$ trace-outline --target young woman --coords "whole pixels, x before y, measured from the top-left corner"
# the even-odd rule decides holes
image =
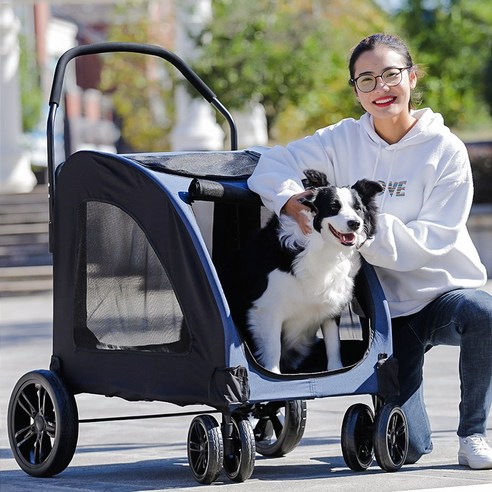
[[[486,426],[492,398],[492,296],[479,289],[486,281],[486,271],[468,234],[466,224],[472,202],[473,188],[469,159],[464,144],[444,125],[442,117],[430,109],[412,110],[411,97],[417,82],[417,69],[404,43],[395,36],[375,34],[361,41],[352,52],[349,64],[350,80],[355,96],[366,112],[359,120],[346,119],[284,147],[276,146],[264,153],[248,183],[250,188],[261,196],[265,205],[278,214],[285,213],[295,218],[304,234],[311,233],[304,214],[302,177],[305,169],[314,168],[326,173],[330,182],[339,186],[354,184],[360,177],[378,180],[385,188],[378,198],[379,212],[377,233],[360,247],[359,251],[368,262],[374,265],[389,304],[392,320],[394,355],[399,361],[400,396],[391,400],[403,407],[408,419],[410,442],[407,463],[413,463],[432,450],[431,432],[422,394],[422,371],[425,351],[438,344],[461,346],[459,366],[461,383],[458,462],[475,469],[492,468],[492,450],[485,441]]]

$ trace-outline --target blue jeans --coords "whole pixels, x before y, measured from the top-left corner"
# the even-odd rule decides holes
[[[443,294],[417,313],[406,317],[392,319],[393,350],[399,364],[400,395],[386,400],[402,407],[408,419],[409,441],[408,463],[416,462],[423,454],[431,453],[432,447],[430,425],[423,399],[423,365],[425,352],[434,346],[441,345],[460,346],[459,370],[461,385],[460,417],[457,435],[463,437],[476,433],[485,434],[487,420],[492,400],[492,296],[483,291],[471,289],[460,289]]]

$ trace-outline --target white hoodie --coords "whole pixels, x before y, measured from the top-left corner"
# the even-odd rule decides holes
[[[372,116],[366,113],[359,120],[345,119],[336,124],[320,130],[313,135],[291,143],[284,147],[276,146],[264,153],[248,183],[249,187],[261,196],[265,206],[279,214],[284,204],[292,195],[302,192],[303,171],[312,167],[327,174],[329,182],[338,186],[350,186],[362,178],[378,180],[385,189],[378,197],[379,215],[376,235],[359,249],[368,262],[375,266],[393,317],[407,315],[417,312],[442,293],[459,288],[477,288],[483,286],[487,278],[486,271],[470,238],[466,225],[472,202],[473,188],[470,163],[465,146],[444,124],[442,116],[428,109],[411,112],[418,122],[398,143],[389,144],[379,137],[374,129]]]

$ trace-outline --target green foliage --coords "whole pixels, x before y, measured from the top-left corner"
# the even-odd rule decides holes
[[[43,101],[43,97],[40,82],[40,75],[35,56],[35,51],[31,49],[27,46],[27,39],[25,35],[21,35],[19,38],[20,51],[19,68],[19,76],[21,97],[22,115],[22,120],[23,130],[26,132],[33,130],[39,122]]]
[[[348,85],[347,54],[355,43],[369,32],[384,30],[388,25],[387,16],[371,2],[354,0],[347,2],[340,0],[321,2],[313,0],[252,0],[240,3],[229,0],[213,0],[213,21],[197,40],[201,48],[199,59],[194,63],[194,68],[215,92],[226,107],[239,109],[251,100],[258,100],[265,106],[270,133],[278,139],[284,141],[316,129],[358,111],[358,106]]]
[[[232,0],[212,0],[213,20],[205,30],[197,35],[198,50],[193,67],[229,109],[240,109],[252,100],[258,100],[265,106],[271,139],[285,143],[346,117],[357,117],[362,111],[348,85],[348,57],[351,49],[363,36],[382,31],[399,35],[408,43],[416,63],[424,68],[426,75],[419,82],[424,104],[442,113],[448,125],[462,130],[491,126],[492,102],[492,13],[489,0],[407,0],[400,11],[390,14],[369,0],[250,0],[243,2]],[[122,55],[108,58],[103,71],[103,89],[112,91],[117,114],[123,122],[123,136],[137,151],[164,150],[169,147],[168,136],[174,122],[174,73],[154,77],[155,69],[144,55],[134,59]],[[166,29],[154,23],[149,10],[150,0],[134,0],[116,4],[114,23],[109,34],[109,40],[163,44],[156,34]]]
[[[161,59],[138,54],[118,53],[104,56],[100,88],[104,92],[111,93],[115,113],[121,124],[121,130],[124,141],[131,146],[134,151],[145,152],[170,150],[169,134],[174,122],[174,74],[167,70],[167,62]],[[149,1],[135,0],[118,4],[113,12],[115,20],[108,34],[108,41],[121,41],[148,44],[159,44],[156,40],[156,27],[149,18]]]
[[[430,106],[443,114],[446,122],[449,126],[461,128],[489,123],[492,112],[492,94],[490,80],[492,73],[492,11],[488,0],[456,0],[448,2],[436,2],[433,7],[425,7],[429,3],[422,0],[408,0],[396,19],[410,46],[417,64],[423,67],[427,75],[418,83],[423,89],[425,106]]]

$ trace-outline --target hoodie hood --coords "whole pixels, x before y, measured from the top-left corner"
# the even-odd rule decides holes
[[[369,139],[379,146],[388,150],[398,150],[413,145],[418,145],[437,136],[441,136],[445,133],[451,132],[444,124],[443,118],[441,114],[435,113],[428,108],[417,110],[412,110],[411,113],[417,120],[416,124],[413,127],[401,140],[393,144],[389,144],[376,133],[374,126],[373,116],[366,112],[359,120],[362,128],[366,133]]]

